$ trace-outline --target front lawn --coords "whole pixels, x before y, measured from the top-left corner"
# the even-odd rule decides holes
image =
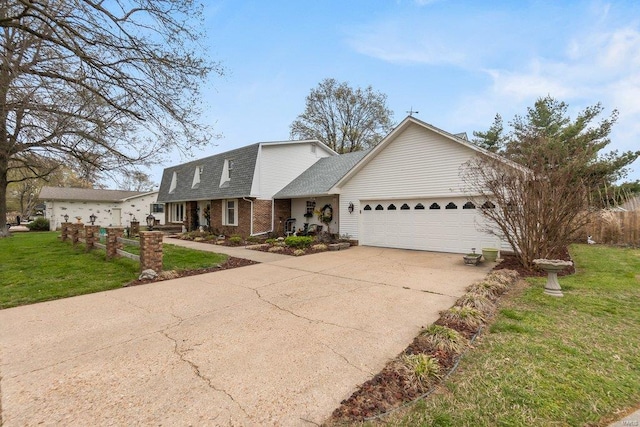
[[[435,394],[386,420],[390,425],[489,426],[607,425],[638,405],[640,401],[640,290],[640,250],[623,249],[600,246],[575,245],[570,248],[578,273],[559,279],[565,295],[562,299],[542,294],[545,279],[528,279],[527,285],[512,291],[501,300],[501,308],[492,325],[476,341],[473,348],[462,359],[458,369]]]
[[[58,238],[59,233],[53,232],[31,233],[15,233],[12,237],[0,239],[0,309],[117,288],[137,278],[139,274],[139,263],[123,258],[105,261],[105,250],[95,250],[86,254],[83,244],[75,248],[69,243],[63,243]],[[227,259],[226,255],[192,250],[163,243],[163,269],[168,270],[187,270],[210,267],[223,263]]]

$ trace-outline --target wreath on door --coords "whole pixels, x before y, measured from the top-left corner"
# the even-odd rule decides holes
[[[318,213],[318,219],[323,223],[327,224],[331,222],[333,217],[333,209],[331,204],[326,204]]]

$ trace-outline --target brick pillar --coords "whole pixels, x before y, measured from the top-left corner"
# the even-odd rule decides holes
[[[71,240],[73,245],[77,245],[80,237],[81,237],[80,233],[84,226],[84,224],[80,223],[74,223],[70,225],[71,229]]]
[[[130,226],[130,237],[138,236],[140,232],[140,225],[139,221],[131,221]]]
[[[140,268],[142,272],[147,269],[151,269],[158,273],[162,271],[163,254],[162,245],[163,233],[158,231],[140,231]]]
[[[107,227],[107,244],[106,255],[107,259],[114,258],[118,256],[117,251],[118,249],[122,250],[123,244],[116,239],[122,238],[124,233],[124,227]]]
[[[69,238],[70,228],[71,223],[67,222],[63,222],[61,225],[61,239],[62,241],[66,241]]]
[[[85,234],[86,248],[87,252],[94,248],[94,242],[99,241],[99,235],[100,225],[89,225],[85,227]]]

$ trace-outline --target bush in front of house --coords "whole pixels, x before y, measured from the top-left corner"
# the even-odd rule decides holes
[[[297,248],[306,248],[310,246],[314,241],[313,237],[307,236],[290,236],[285,239],[285,244],[290,247]]]
[[[243,243],[243,240],[241,236],[239,235],[232,235],[228,240],[230,244],[235,245],[239,245]]]
[[[30,231],[49,231],[50,229],[50,224],[49,220],[43,217],[38,217],[33,221],[27,224],[27,228],[28,227]]]

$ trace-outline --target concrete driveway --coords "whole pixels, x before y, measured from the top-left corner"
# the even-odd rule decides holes
[[[202,275],[66,299],[0,311],[0,386],[3,425],[302,425],[323,422],[342,401],[406,347],[421,328],[438,319],[438,312],[451,306],[469,284],[485,275],[490,267],[465,267],[459,255],[360,247],[347,250],[305,256]]]

